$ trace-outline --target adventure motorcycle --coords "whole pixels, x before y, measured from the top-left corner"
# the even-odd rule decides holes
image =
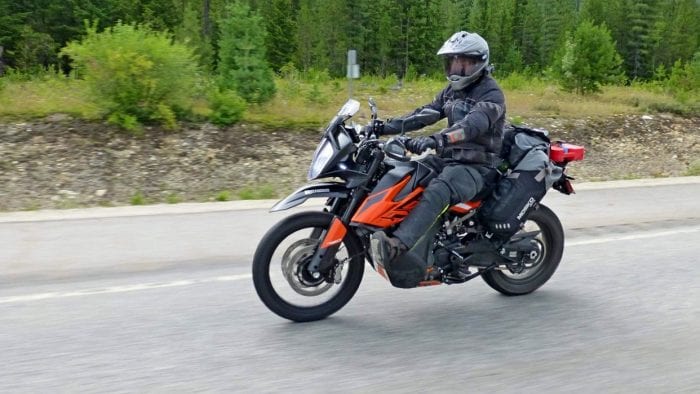
[[[360,108],[359,102],[350,99],[328,125],[314,155],[308,174],[309,181],[327,178],[324,182],[309,183],[277,203],[270,211],[283,211],[299,205],[311,198],[326,198],[324,211],[309,211],[293,214],[280,221],[265,234],[255,252],[252,269],[254,285],[259,297],[270,310],[282,317],[299,322],[322,319],[341,309],[353,296],[361,283],[365,259],[381,275],[397,287],[408,288],[444,284],[463,283],[480,275],[493,289],[507,295],[522,295],[536,290],[552,276],[562,258],[565,236],[560,221],[551,210],[539,202],[548,188],[552,187],[566,194],[574,193],[565,169],[567,162],[584,159],[584,148],[562,142],[551,144],[544,133],[536,130],[517,128],[506,134],[502,155],[505,164],[499,167],[498,178],[472,201],[466,201],[449,207],[411,250],[392,261],[387,260],[381,240],[373,235],[378,231],[391,232],[417,204],[425,187],[439,172],[431,159],[431,153],[410,158],[405,148],[407,137],[402,134],[384,141],[377,138],[372,127],[379,124],[375,102],[370,98],[372,119],[369,127],[349,126],[345,124]],[[416,114],[412,121],[433,123],[437,114],[433,112]],[[523,170],[522,164],[529,161],[541,167],[531,171]],[[535,142],[523,147],[522,141]],[[540,158],[534,161],[523,157]]]

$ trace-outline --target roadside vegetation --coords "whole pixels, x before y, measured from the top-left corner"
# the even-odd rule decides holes
[[[670,112],[685,116],[700,115],[700,4],[694,0],[655,1],[595,0],[576,2],[565,0],[514,1],[446,0],[440,2],[372,0],[147,0],[140,2],[107,0],[91,5],[45,0],[36,3],[0,1],[0,64],[0,119],[29,119],[61,112],[82,119],[107,121],[135,134],[144,134],[144,125],[156,125],[175,131],[181,121],[206,122],[228,125],[243,121],[271,128],[317,128],[348,96],[345,68],[347,49],[356,48],[363,77],[353,83],[353,96],[364,102],[369,95],[376,98],[384,115],[396,115],[429,101],[445,84],[436,50],[455,30],[477,31],[489,41],[494,74],[506,91],[509,113],[515,122],[534,116],[578,117],[645,112]],[[437,29],[432,21],[442,21]]]
[[[505,91],[510,120],[517,123],[531,117],[555,117],[564,118],[603,117],[618,114],[669,112],[684,116],[700,116],[700,103],[697,98],[680,99],[673,95],[667,81],[656,81],[619,86],[603,86],[599,92],[583,95],[563,90],[555,81],[514,73],[498,80]],[[225,125],[240,121],[259,124],[270,129],[318,129],[348,98],[348,82],[344,79],[309,77],[299,75],[292,77],[275,77],[274,82],[277,94],[267,103],[248,105],[234,93],[214,93],[215,97],[208,100],[202,96],[193,98],[189,104],[189,113],[183,118],[195,121],[206,120]],[[0,119],[6,121],[19,121],[62,113],[81,119],[96,120],[108,117],[109,109],[99,104],[85,80],[48,73],[30,78],[19,75],[6,77],[0,93]],[[374,96],[382,116],[395,116],[430,101],[436,92],[445,86],[444,80],[437,78],[421,78],[401,82],[394,76],[386,78],[365,77],[353,82],[353,97],[361,102],[365,119],[369,115],[366,100]],[[132,130],[130,119],[123,116],[113,120]]]
[[[437,50],[452,33],[462,30],[479,33],[489,42],[493,75],[505,91],[509,120],[516,124],[557,118],[569,125],[574,118],[593,124],[615,115],[669,113],[683,117],[672,122],[692,126],[700,115],[700,3],[695,0],[516,0],[178,0],[22,1],[0,0],[0,126],[9,132],[3,138],[22,132],[24,138],[34,128],[32,139],[20,139],[18,149],[44,146],[34,123],[54,134],[86,134],[98,157],[104,145],[117,145],[110,157],[130,152],[132,147],[169,141],[172,133],[206,130],[201,138],[216,142],[216,148],[230,148],[238,142],[219,137],[256,136],[250,146],[267,144],[272,135],[284,134],[286,143],[300,139],[280,132],[318,131],[351,95],[363,104],[355,122],[364,123],[369,119],[368,97],[376,99],[382,117],[398,116],[430,101],[446,84]],[[119,199],[134,205],[193,200],[186,187],[158,187],[159,179],[136,178]],[[207,200],[221,201],[275,197],[280,185],[251,182],[202,186]],[[34,153],[27,159],[0,159],[0,171],[16,170],[6,185],[25,180],[82,146],[70,139],[56,138],[68,145],[47,164]],[[347,49],[355,49],[362,77],[350,83],[346,78]],[[60,191],[78,186],[55,186],[60,182],[45,185],[61,208],[73,207],[73,195],[63,196]],[[698,160],[687,160],[680,151],[684,174],[700,175]],[[220,158],[212,147],[203,145],[202,164]],[[627,132],[646,137],[654,133],[638,124]],[[175,158],[190,166],[194,151],[188,150]],[[104,191],[94,199],[100,204],[111,204]],[[673,141],[683,140],[688,129],[679,129]],[[257,167],[259,155],[244,152]],[[47,171],[44,179],[53,179],[55,172]],[[32,181],[15,190],[27,191]],[[74,132],[69,117],[81,130]],[[90,193],[111,188],[101,185]],[[26,209],[42,207],[29,202]],[[637,177],[639,172],[630,170],[629,177]],[[660,170],[659,176],[677,172]],[[117,166],[129,167],[131,160]],[[259,130],[273,132],[261,136]]]

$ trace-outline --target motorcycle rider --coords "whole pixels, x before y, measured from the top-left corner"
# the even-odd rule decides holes
[[[494,79],[490,76],[489,51],[487,43],[479,34],[462,31],[453,34],[442,46],[436,54],[444,58],[446,76],[450,83],[431,102],[402,117],[390,119],[375,129],[376,134],[397,134],[403,131],[412,131],[436,122],[443,118],[448,117],[448,127],[433,135],[417,137],[408,141],[405,146],[409,151],[419,154],[430,148],[435,149],[442,162],[442,170],[427,186],[420,201],[390,237],[384,232],[375,233],[385,247],[384,254],[389,262],[412,248],[422,236],[449,206],[473,199],[485,186],[485,179],[495,174],[495,169],[500,163],[499,155],[502,144],[506,109],[504,94]],[[427,118],[416,116],[427,113],[436,114],[427,122],[414,120]]]

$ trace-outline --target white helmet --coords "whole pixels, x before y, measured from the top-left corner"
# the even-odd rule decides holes
[[[487,42],[477,33],[470,33],[465,31],[461,31],[453,34],[442,46],[436,54],[444,57],[445,63],[445,73],[451,85],[454,90],[461,90],[466,88],[479,78],[487,69],[489,62],[489,50]]]

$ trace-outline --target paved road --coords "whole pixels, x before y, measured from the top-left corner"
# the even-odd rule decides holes
[[[227,265],[233,260],[248,260],[265,231],[288,213],[284,212],[271,214],[267,212],[273,201],[259,203],[237,202],[214,204],[182,204],[151,207],[135,207],[0,214],[0,286],[18,281],[152,270],[182,266]],[[577,185],[578,193],[569,197],[553,191],[545,197],[545,203],[554,209],[567,229],[694,218],[700,219],[700,176],[670,179]]]
[[[552,200],[550,205],[560,204],[562,211],[595,214],[608,225],[590,227],[584,218],[569,221],[567,247],[561,267],[549,283],[530,296],[511,298],[500,296],[478,280],[464,285],[407,290],[393,289],[369,269],[357,296],[337,314],[319,323],[292,324],[268,312],[255,296],[249,273],[249,256],[231,257],[227,265],[201,258],[200,263],[167,265],[160,271],[106,272],[51,278],[28,276],[22,282],[6,282],[0,290],[0,346],[3,362],[0,371],[0,392],[191,392],[195,391],[262,392],[424,392],[428,391],[469,392],[495,391],[500,392],[700,392],[700,241],[700,215],[678,215],[684,208],[699,214],[697,202],[684,207],[678,196],[698,192],[691,187],[674,186],[648,189],[624,189],[631,196],[648,196],[649,211],[631,203],[618,205],[611,190],[580,192],[581,204],[567,208],[565,200]],[[665,215],[660,214],[661,195],[673,202]],[[618,211],[628,209],[633,216],[626,219]],[[588,198],[599,202],[598,207],[589,205]],[[123,221],[127,218],[98,219]],[[25,222],[6,225],[29,225]]]

